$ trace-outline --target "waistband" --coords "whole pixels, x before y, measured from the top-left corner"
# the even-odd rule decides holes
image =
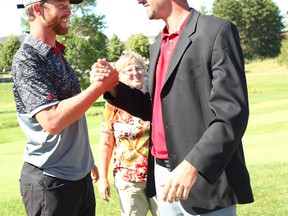
[[[155,157],[156,163],[157,164],[170,170],[170,167],[169,160],[156,158]]]
[[[43,171],[45,169],[43,169],[32,164],[24,161],[24,167],[28,167],[26,166],[31,167],[32,167],[39,170]]]

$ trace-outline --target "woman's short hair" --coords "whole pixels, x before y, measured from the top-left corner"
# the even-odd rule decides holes
[[[122,72],[127,65],[132,61],[130,60],[137,60],[146,71],[147,67],[147,66],[143,57],[139,54],[133,51],[124,51],[123,53],[115,64],[117,71]]]

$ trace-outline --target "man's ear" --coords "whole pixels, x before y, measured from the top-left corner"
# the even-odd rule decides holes
[[[36,4],[33,4],[33,8],[36,14],[37,13],[39,15],[41,15],[42,11],[41,12],[41,8],[38,3],[34,3]]]

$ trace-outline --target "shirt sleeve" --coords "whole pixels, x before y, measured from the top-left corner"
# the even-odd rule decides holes
[[[38,55],[37,55],[30,52],[26,54],[19,55],[14,59],[13,66],[13,85],[14,90],[17,94],[18,100],[15,98],[19,108],[20,113],[28,113],[33,115],[35,114],[34,110],[40,111],[39,108],[42,107],[44,108],[59,102],[56,91],[53,86],[49,78],[52,74],[47,71],[45,61]]]
[[[107,102],[106,102],[103,110],[101,122],[101,132],[103,133],[107,133],[112,134],[114,132],[113,125],[114,123],[117,110],[117,107],[116,107],[112,105]]]

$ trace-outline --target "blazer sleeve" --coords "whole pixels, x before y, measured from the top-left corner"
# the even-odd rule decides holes
[[[137,90],[139,89],[132,88],[125,84],[120,82],[118,86],[117,87],[117,96],[115,97],[111,96],[107,91],[104,95],[104,99],[115,106],[120,108],[126,111],[131,114],[131,115],[136,116],[146,121],[150,121],[151,119],[151,104],[150,100],[149,93],[145,93],[145,91]]]
[[[228,165],[231,159],[241,144],[241,140],[246,128],[249,114],[247,90],[242,50],[241,51],[239,35],[236,26],[229,22],[225,22],[219,29],[214,41],[211,64],[211,80],[212,87],[209,98],[209,108],[213,113],[213,117],[209,122],[208,127],[201,138],[190,152],[185,159],[197,168],[202,176],[210,183],[214,183],[220,176]]]

